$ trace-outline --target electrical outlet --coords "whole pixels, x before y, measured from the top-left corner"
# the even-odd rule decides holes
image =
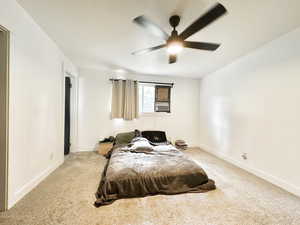
[[[54,154],[52,152],[50,155],[50,160],[53,160],[54,156]]]
[[[247,153],[244,153],[241,155],[244,160],[247,160],[248,156],[247,158]]]

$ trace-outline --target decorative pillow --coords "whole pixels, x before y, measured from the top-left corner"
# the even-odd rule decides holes
[[[134,131],[132,132],[120,133],[116,135],[115,142],[115,144],[126,144],[130,143],[135,136],[135,132]]]
[[[142,131],[142,137],[143,137],[149,140],[150,142],[155,143],[160,143],[167,142],[167,140],[166,135],[164,131]]]

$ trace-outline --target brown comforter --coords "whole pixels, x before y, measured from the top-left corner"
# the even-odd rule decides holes
[[[204,192],[215,189],[214,181],[210,180],[198,163],[190,159],[172,145],[167,145],[153,146],[145,138],[136,138],[128,145],[120,145],[113,148],[111,155],[103,172],[96,196],[95,207],[109,204],[118,199],[123,198],[140,197],[157,194],[174,194],[188,192]]]

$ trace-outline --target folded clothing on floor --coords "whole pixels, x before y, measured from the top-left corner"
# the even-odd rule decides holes
[[[176,148],[183,150],[186,150],[188,146],[184,140],[176,140],[175,143]]]

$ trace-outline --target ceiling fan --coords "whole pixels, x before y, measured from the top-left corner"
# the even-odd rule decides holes
[[[173,29],[170,36],[158,26],[152,22],[144,16],[139,16],[134,19],[133,22],[140,26],[144,28],[154,35],[159,37],[166,41],[167,43],[156,46],[136,51],[131,54],[137,55],[146,53],[166,47],[169,54],[169,64],[177,62],[177,54],[184,48],[182,47],[195,49],[212,51],[216,50],[220,45],[220,44],[205,42],[200,42],[184,41],[189,37],[196,33],[226,13],[227,11],[223,5],[218,3],[205,13],[205,14],[201,16],[194,22],[183,31],[179,35],[176,29],[180,21],[180,17],[178,15],[174,15],[170,17],[169,22]]]

